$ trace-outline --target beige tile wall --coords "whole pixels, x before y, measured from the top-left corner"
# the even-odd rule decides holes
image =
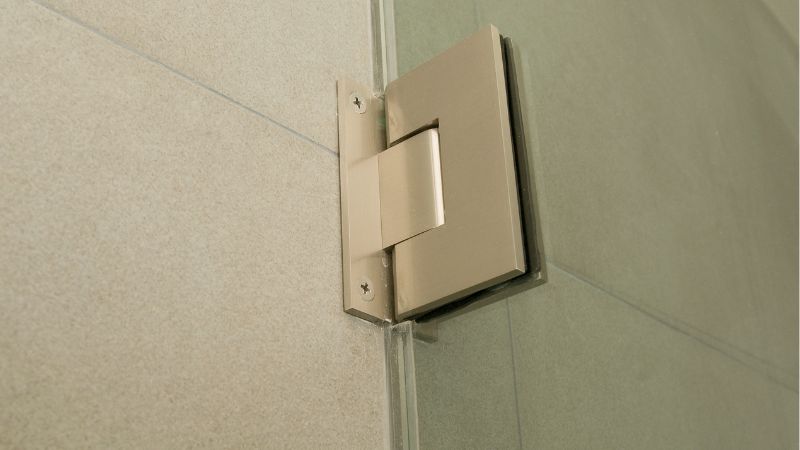
[[[57,12],[30,0],[1,0],[0,9],[0,295],[0,448],[383,448],[386,422],[382,335],[377,327],[341,313],[337,158],[335,154],[335,78],[346,73],[369,81],[368,4],[354,1],[345,5],[257,2],[247,5],[187,3],[170,5],[86,3]]]
[[[301,2],[290,0],[248,0],[232,2],[181,0],[153,4],[134,0],[35,0],[67,15],[129,47],[153,58],[245,106],[253,109],[331,149],[337,149],[335,81],[345,76],[365,82],[372,81],[370,19],[369,2],[364,0]]]

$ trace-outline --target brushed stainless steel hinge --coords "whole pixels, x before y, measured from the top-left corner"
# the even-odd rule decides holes
[[[338,82],[339,140],[342,225],[344,311],[375,322],[391,322],[419,317],[458,301],[496,296],[498,285],[519,287],[537,284],[544,280],[535,218],[533,186],[527,163],[521,117],[509,41],[502,38],[496,28],[491,25],[387,85],[383,99],[364,86],[348,80]]]

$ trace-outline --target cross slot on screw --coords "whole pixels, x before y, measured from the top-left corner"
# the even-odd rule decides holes
[[[362,114],[366,112],[366,101],[362,96],[357,93],[351,93],[349,98],[350,102],[353,106],[353,107],[358,113]]]
[[[373,300],[375,294],[371,280],[363,276],[358,283],[358,290],[361,298],[365,301],[369,301]]]

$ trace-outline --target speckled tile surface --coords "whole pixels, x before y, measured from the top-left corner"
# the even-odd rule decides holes
[[[380,448],[384,446],[385,414],[382,334],[379,328],[341,313],[337,156],[29,1],[3,0],[0,9],[0,125],[0,412],[0,448]]]
[[[300,2],[291,0],[250,0],[234,2],[183,0],[164,2],[144,2],[128,0],[38,0],[185,74],[331,149],[337,149],[336,80],[345,76],[370,85],[372,79],[370,19],[369,1],[360,0]]]

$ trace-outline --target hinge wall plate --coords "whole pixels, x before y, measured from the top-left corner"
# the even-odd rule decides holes
[[[346,312],[375,321],[393,321],[415,317],[523,274],[529,269],[520,202],[504,61],[504,45],[496,28],[489,26],[386,86],[385,103],[359,84],[341,80],[338,85],[343,251],[344,308]]]
[[[383,249],[381,228],[378,154],[386,148],[385,139],[384,102],[363,85],[347,80],[341,80],[337,83],[339,143],[343,273],[343,304],[345,312],[375,322],[393,322],[393,292],[390,255]]]

